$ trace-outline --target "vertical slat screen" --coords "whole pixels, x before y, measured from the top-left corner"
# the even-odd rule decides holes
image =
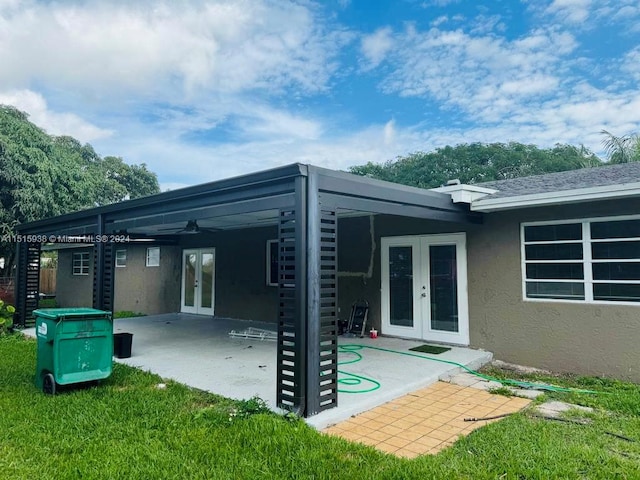
[[[102,310],[113,312],[114,272],[114,251],[113,244],[109,243],[96,244],[94,248],[93,265],[93,307]],[[100,268],[100,262],[102,262],[102,267]]]
[[[24,327],[34,326],[33,311],[38,308],[39,294],[39,281],[40,265],[41,243],[18,243],[18,264],[17,293],[16,297],[17,309],[17,324]]]
[[[337,216],[335,210],[321,209],[320,216],[320,273],[320,333],[319,337],[320,345],[320,377],[316,380],[319,382],[320,400],[319,405],[320,411],[336,407],[338,399],[337,384],[338,340],[337,309]]]
[[[305,253],[297,251],[296,239],[301,225],[295,209],[280,211],[278,236],[279,248],[279,258],[278,293],[279,299],[278,326],[277,365],[277,403],[279,407],[304,414],[305,369],[304,332],[302,328],[303,319],[299,318],[300,272],[298,270],[299,263],[297,256]]]

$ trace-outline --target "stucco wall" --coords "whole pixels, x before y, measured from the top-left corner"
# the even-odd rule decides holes
[[[176,246],[160,245],[160,261],[158,267],[146,267],[146,253],[147,245],[122,244],[117,246],[115,250],[127,250],[126,267],[115,267],[115,293],[114,297],[115,305],[114,311],[131,311],[149,314],[167,313],[179,311],[180,299],[181,249]]]
[[[459,232],[480,227],[471,225],[463,226],[446,222],[440,222],[385,215],[348,218],[339,220],[338,237],[338,252],[339,288],[338,297],[340,310],[339,318],[348,320],[353,302],[359,299],[367,300],[370,304],[369,325],[385,333],[381,328],[381,259],[380,246],[382,237]]]
[[[174,312],[178,311],[180,299],[180,278],[181,260],[179,247],[162,245],[160,249],[161,255],[159,267],[146,267],[146,245],[123,245],[116,248],[127,250],[127,258],[126,267],[114,269],[115,273],[115,311],[131,311],[152,314]],[[93,289],[93,247],[85,248],[59,250],[57,275],[56,302],[59,307],[92,306]],[[90,255],[89,275],[82,276],[72,275],[72,254],[87,251]]]
[[[493,352],[496,359],[558,371],[613,376],[640,382],[640,306],[602,305],[523,300],[520,251],[520,222],[562,219],[574,219],[638,213],[640,206],[639,201],[605,202],[595,205],[570,205],[553,208],[540,208],[485,215],[485,224],[468,235],[470,334],[472,346],[484,348]]]
[[[93,247],[88,248],[66,249],[58,251],[58,263],[56,285],[56,302],[59,307],[92,307],[93,301]],[[73,275],[72,263],[73,261],[73,253],[80,253],[83,252],[89,252],[89,275]]]
[[[276,322],[278,309],[277,287],[267,286],[266,277],[266,267],[267,263],[266,242],[277,238],[277,227],[268,227],[219,232],[209,235],[205,234],[185,236],[180,248],[194,248],[215,247],[215,315],[243,319]]]

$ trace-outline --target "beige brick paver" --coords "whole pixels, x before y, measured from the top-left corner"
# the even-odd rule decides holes
[[[487,421],[465,422],[465,418],[474,417],[478,418],[516,412],[527,406],[531,400],[514,397],[507,397],[491,394],[483,390],[455,385],[443,382],[438,382],[433,385],[416,391],[326,429],[324,433],[369,445],[384,452],[389,453],[405,458],[412,458],[425,454],[434,454],[454,443],[461,436],[467,435],[474,430],[499,419]]]

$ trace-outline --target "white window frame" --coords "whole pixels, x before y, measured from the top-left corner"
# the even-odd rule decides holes
[[[158,246],[154,247],[148,247],[146,250],[146,267],[159,267],[160,263],[160,248],[161,247]],[[157,259],[155,259],[150,255],[152,251],[157,251]]]
[[[266,286],[278,287],[278,283],[271,282],[271,246],[278,243],[278,239],[270,239],[272,240],[267,240],[266,245]]]
[[[525,302],[543,302],[577,304],[627,305],[632,306],[640,306],[640,300],[636,302],[630,301],[598,300],[594,299],[593,290],[593,283],[640,284],[640,280],[594,280],[592,265],[596,263],[616,262],[616,259],[592,260],[591,243],[609,242],[640,241],[640,237],[591,239],[591,223],[623,221],[628,220],[640,220],[640,215],[624,215],[622,216],[590,217],[586,218],[560,219],[547,221],[529,222],[520,223],[521,270],[522,286],[522,297]],[[584,271],[584,280],[552,280],[556,282],[584,282],[585,299],[581,299],[527,298],[526,285],[526,263],[540,263],[545,261],[536,260],[526,261],[526,255],[525,246],[538,243],[577,243],[582,242],[583,254],[582,260],[572,260],[546,261],[550,263],[582,263]],[[580,223],[582,227],[582,240],[573,240],[550,242],[525,242],[525,227],[532,226],[557,225],[571,224]],[[621,259],[617,260],[629,263],[640,263],[640,258],[635,259]]]
[[[126,267],[127,259],[127,250],[125,249],[120,249],[115,251],[115,267],[118,268],[122,268]]]
[[[74,252],[72,255],[72,274],[75,276],[89,276],[90,256],[90,252]]]

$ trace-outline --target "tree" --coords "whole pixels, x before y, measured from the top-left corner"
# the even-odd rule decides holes
[[[159,192],[159,187],[156,175],[148,170],[146,165],[128,165],[119,157],[100,157],[89,144],[83,145],[74,138],[67,136],[51,136],[28,120],[28,115],[13,107],[0,105],[0,237],[14,234],[16,225],[61,214],[148,195]],[[5,268],[0,270],[0,276],[12,276],[14,245],[3,240],[0,244],[0,257],[5,257]]]
[[[485,144],[481,143],[462,144],[455,146],[446,146],[429,153],[418,152],[381,164],[369,163],[365,165],[350,167],[350,172],[393,182],[425,188],[432,188],[446,184],[448,180],[458,179],[463,183],[474,183],[568,170],[601,165],[602,161],[584,146],[579,147],[563,144],[556,144],[552,149],[541,149],[533,145],[527,145],[515,142],[506,143]]]
[[[617,136],[605,130],[600,131],[605,137],[602,142],[606,152],[609,163],[615,164],[622,163],[627,163],[636,161],[640,161],[640,135],[636,134],[630,134],[622,136]]]

